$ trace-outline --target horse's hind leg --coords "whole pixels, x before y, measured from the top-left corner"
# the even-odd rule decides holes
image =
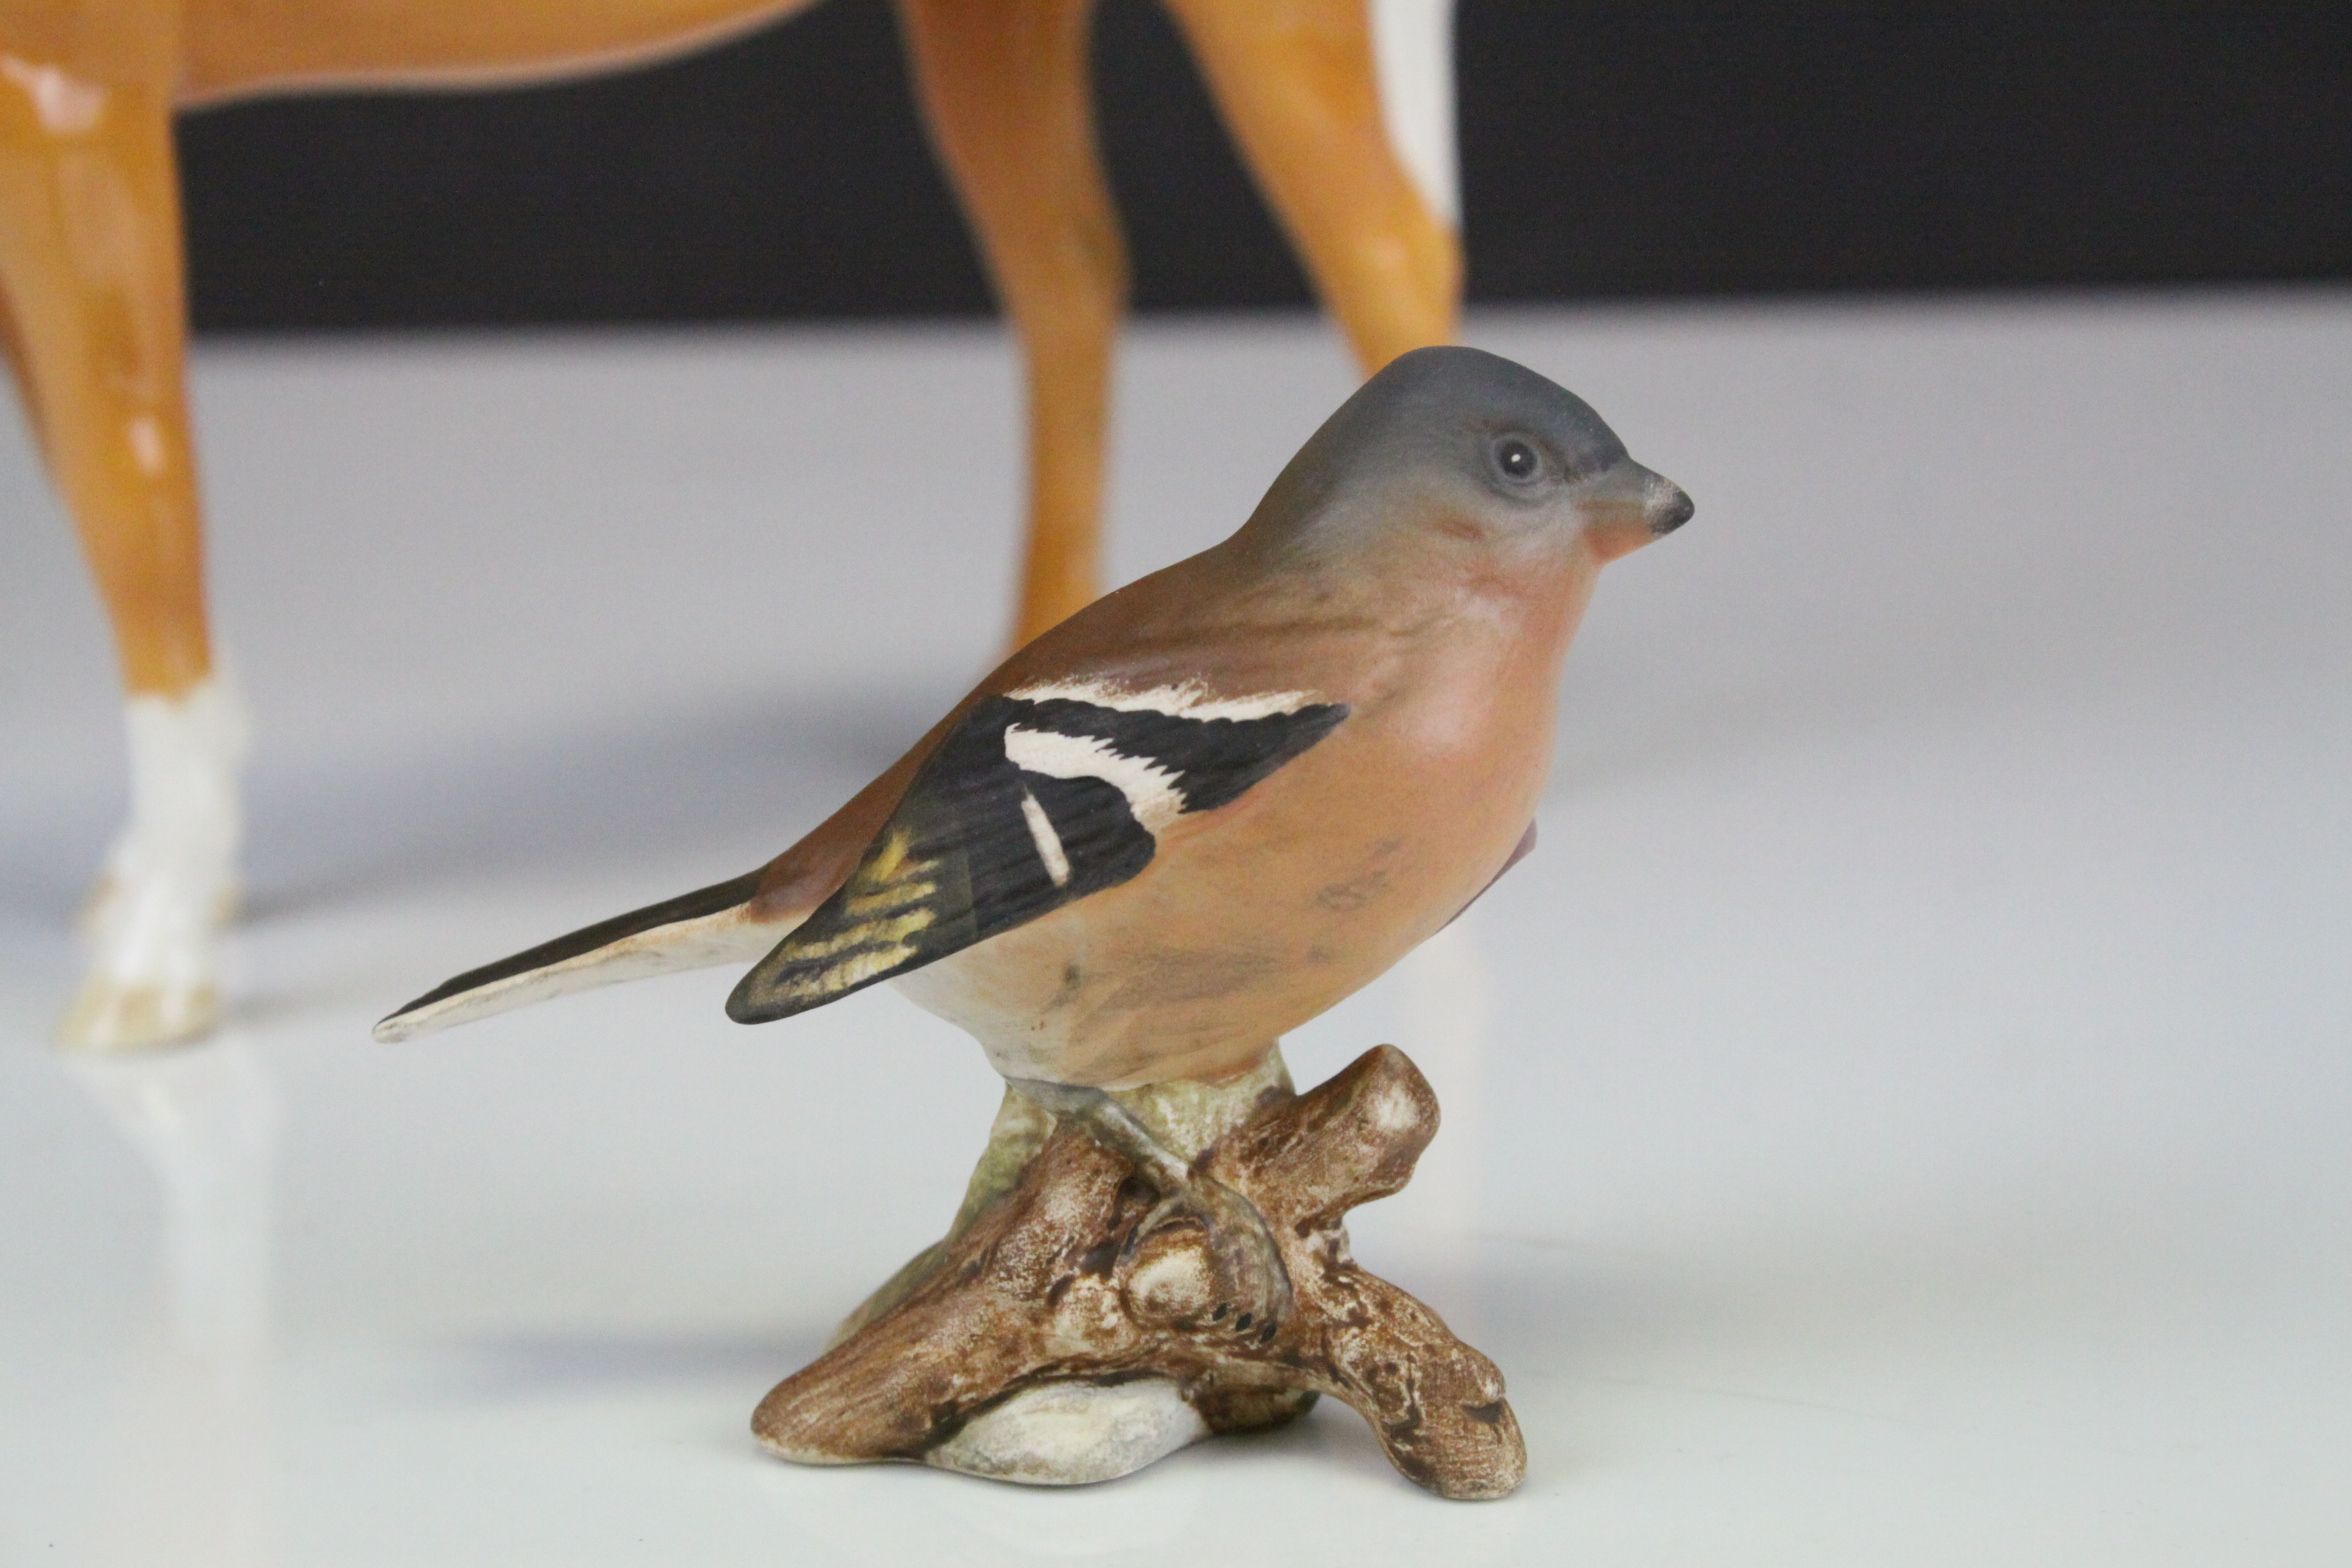
[[[7,294],[17,368],[51,474],[76,525],[110,620],[128,697],[132,814],[91,910],[92,968],[63,1028],[68,1044],[109,1049],[161,1043],[201,1033],[216,1010],[213,930],[230,895],[238,820],[235,772],[242,736],[234,706],[212,668],[203,600],[199,514],[184,388],[185,325],[177,185],[168,97],[160,86],[118,85],[12,57],[0,77],[0,290]]]
[[[1167,0],[1256,179],[1367,372],[1412,348],[1448,341],[1456,330],[1462,270],[1460,245],[1451,210],[1450,127],[1430,124],[1430,116],[1450,114],[1450,94],[1434,88],[1451,61],[1433,55],[1445,47],[1445,0]],[[1370,14],[1377,5],[1392,24],[1430,24],[1390,38],[1388,82],[1397,114],[1385,115]],[[1425,179],[1445,189],[1421,190],[1400,152],[1394,126],[1407,130]],[[1408,96],[1399,90],[1417,83],[1423,91]]]
[[[1100,519],[1112,348],[1126,296],[1125,254],[1095,145],[1086,53],[1092,0],[902,0],[908,46],[923,107],[940,154],[954,180],[1000,298],[1015,321],[1027,360],[1029,428],[1029,529],[1017,635],[1024,642],[1087,604],[1098,591]]]

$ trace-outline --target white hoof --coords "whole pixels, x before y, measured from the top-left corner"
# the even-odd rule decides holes
[[[211,1031],[218,1019],[218,991],[212,983],[137,985],[95,974],[86,981],[59,1026],[59,1042],[69,1049],[92,1052],[136,1051],[187,1043]]]
[[[109,857],[109,869],[102,873],[88,896],[76,924],[76,929],[86,944],[97,944],[106,932],[126,919],[125,910],[131,899],[126,881],[111,868],[124,856],[119,843],[116,852]],[[240,911],[242,892],[240,885],[233,881],[218,894],[211,915],[211,924],[216,929],[224,929],[234,923]]]
[[[235,903],[234,869],[240,826],[237,774],[247,740],[241,708],[226,685],[215,678],[179,698],[137,697],[127,705],[133,811],[82,922],[93,955],[87,979],[59,1030],[63,1044],[80,1049],[119,1050],[177,1043],[209,1030],[219,1013],[215,933]]]

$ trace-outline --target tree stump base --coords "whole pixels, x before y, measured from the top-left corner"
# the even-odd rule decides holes
[[[1499,1498],[1524,1478],[1525,1449],[1498,1370],[1416,1299],[1354,1263],[1341,1220],[1348,1209],[1402,1189],[1439,1124],[1435,1094],[1403,1052],[1382,1045],[1306,1095],[1292,1094],[1277,1053],[1262,1071],[1229,1085],[1161,1085],[1128,1099],[1132,1111],[1200,1171],[1251,1198],[1270,1225],[1292,1286],[1292,1309],[1270,1325],[1217,1307],[1205,1232],[1189,1218],[1136,1234],[1157,1197],[1120,1156],[1009,1097],[955,1227],[851,1316],[833,1347],[762,1400],[751,1423],[762,1444],[786,1459],[814,1465],[903,1460],[1032,1484],[1076,1484],[1123,1476],[1205,1436],[1281,1424],[1327,1393],[1363,1415],[1400,1473],[1446,1498]]]

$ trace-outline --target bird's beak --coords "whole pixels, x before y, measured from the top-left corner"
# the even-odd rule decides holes
[[[1587,505],[1591,520],[1588,532],[1594,546],[1604,561],[1623,555],[1682,526],[1694,514],[1695,503],[1678,485],[1628,458],[1617,465]]]

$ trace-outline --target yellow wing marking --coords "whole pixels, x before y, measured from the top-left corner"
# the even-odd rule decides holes
[[[937,890],[936,862],[912,857],[910,836],[899,828],[880,841],[857,873],[840,909],[846,923],[824,938],[794,945],[793,963],[811,968],[778,988],[794,1001],[839,993],[893,968],[914,955],[911,939],[936,922],[937,912],[924,904]]]

